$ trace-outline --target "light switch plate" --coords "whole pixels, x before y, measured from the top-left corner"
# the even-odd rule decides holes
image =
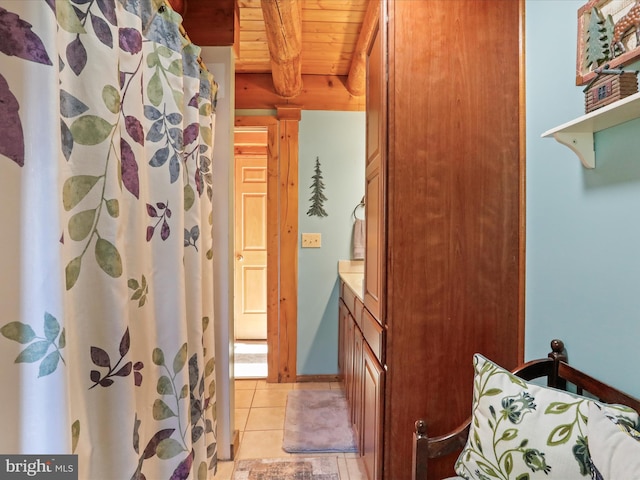
[[[321,233],[302,233],[302,248],[321,248]]]

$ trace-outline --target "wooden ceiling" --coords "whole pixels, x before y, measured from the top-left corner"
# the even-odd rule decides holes
[[[370,0],[169,0],[175,10],[183,15],[183,25],[190,39],[198,46],[233,46],[235,51],[236,89],[236,109],[273,108],[280,105],[298,105],[306,109],[333,110],[364,110],[364,101],[366,70],[366,49],[377,25],[378,17],[378,2]]]

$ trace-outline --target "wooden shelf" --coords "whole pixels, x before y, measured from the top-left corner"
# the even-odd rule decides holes
[[[607,129],[640,117],[640,92],[582,116],[545,132],[541,135],[543,138],[552,137],[576,153],[585,168],[595,168],[594,133]]]

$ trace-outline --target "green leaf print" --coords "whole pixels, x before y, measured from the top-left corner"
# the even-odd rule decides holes
[[[80,241],[85,239],[90,234],[93,229],[96,213],[95,209],[82,211],[72,216],[69,220],[68,226],[70,238],[75,241]]]
[[[156,451],[157,456],[162,459],[168,459],[172,458],[176,456],[185,450],[179,442],[172,438],[166,438],[159,442]]]
[[[63,205],[66,211],[69,211],[74,208],[82,201],[95,185],[100,178],[96,176],[83,175],[79,175],[68,178],[63,185]]]
[[[152,353],[152,360],[155,365],[161,366],[165,365],[165,360],[163,352],[160,348],[154,348],[153,352]]]
[[[18,357],[16,358],[15,363],[32,363],[42,359],[45,355],[52,342],[45,340],[41,340],[32,343],[20,353]]]
[[[95,248],[95,255],[97,262],[103,271],[114,278],[120,277],[122,273],[122,261],[119,253],[115,246],[107,240],[101,238],[97,240]]]
[[[183,368],[187,358],[187,343],[184,343],[176,355],[173,362],[173,371],[175,375]]]
[[[44,330],[45,338],[51,342],[53,342],[56,338],[60,332],[60,325],[56,318],[49,313],[45,313],[44,322]]]
[[[74,421],[71,427],[72,439],[72,453],[75,453],[78,444],[80,433],[80,422],[81,421],[78,420]]]
[[[121,100],[119,91],[114,87],[110,85],[104,85],[102,92],[102,98],[106,106],[111,112],[115,114],[119,113]]]
[[[162,395],[169,395],[173,394],[173,386],[171,381],[168,376],[163,375],[158,379],[157,386],[157,392]]]
[[[154,420],[162,420],[173,417],[177,416],[171,409],[164,401],[160,399],[156,399],[154,402],[152,412]]]
[[[81,267],[82,258],[80,256],[71,260],[67,265],[65,269],[66,285],[66,290],[70,290],[75,284],[79,276],[80,271]]]
[[[183,63],[182,59],[177,59],[173,61],[172,61],[169,66],[167,70],[170,73],[178,77],[182,77],[183,75]]]
[[[57,351],[53,351],[47,355],[41,363],[39,367],[39,372],[38,377],[42,377],[50,374],[56,370],[58,363],[60,359],[60,355]]]
[[[119,217],[119,203],[117,199],[109,199],[111,200],[106,200],[106,204],[107,210],[109,214],[112,218],[116,218]]]
[[[147,95],[151,103],[155,106],[159,106],[162,100],[163,96],[163,89],[161,80],[160,76],[157,71],[152,75],[152,76],[147,86]]]
[[[72,33],[86,33],[86,31],[78,17],[75,10],[69,0],[60,0],[56,2],[56,16],[58,24],[63,30]]]
[[[71,124],[70,129],[74,141],[79,144],[91,146],[100,144],[109,136],[114,126],[102,118],[94,115],[86,115],[77,119]]]
[[[25,344],[31,342],[36,336],[34,331],[30,325],[15,321],[7,324],[0,328],[0,333],[5,337],[9,339],[17,342],[21,344]]]
[[[186,211],[190,210],[193,205],[195,201],[195,193],[192,186],[188,184],[184,186],[184,210]]]

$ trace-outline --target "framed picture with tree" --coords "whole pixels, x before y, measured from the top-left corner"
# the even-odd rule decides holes
[[[637,60],[640,55],[640,0],[590,0],[578,10],[578,26],[576,80],[576,85],[584,85],[591,81],[596,75],[596,69],[621,67]]]

